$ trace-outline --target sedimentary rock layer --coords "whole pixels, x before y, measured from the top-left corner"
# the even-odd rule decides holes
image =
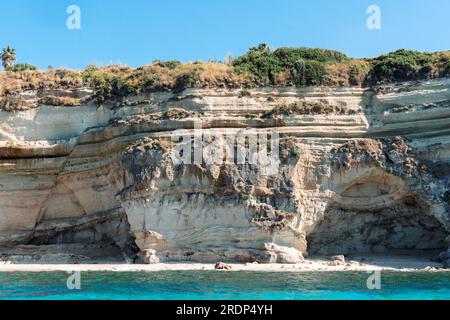
[[[41,105],[35,109],[12,113],[0,111],[0,243],[2,256],[13,261],[61,261],[83,260],[144,261],[151,263],[162,261],[186,261],[299,262],[306,254],[340,254],[362,252],[387,252],[399,250],[435,250],[443,260],[448,259],[450,208],[450,78],[424,82],[406,83],[369,90],[358,88],[262,88],[250,90],[244,97],[239,90],[211,89],[188,89],[181,93],[158,93],[127,98],[119,103],[99,105],[88,99],[89,90],[83,89],[84,103],[78,107],[58,107]],[[200,137],[204,149],[210,142],[210,135],[240,134],[250,129],[260,134],[278,135],[279,159],[270,163],[272,171],[268,174],[265,167],[246,162],[238,163],[232,158],[220,163],[176,164],[170,155],[179,145],[174,137],[185,136]],[[314,103],[315,107],[307,112],[288,115],[270,112],[282,106],[294,105],[301,102]],[[226,152],[224,139],[220,145]]]

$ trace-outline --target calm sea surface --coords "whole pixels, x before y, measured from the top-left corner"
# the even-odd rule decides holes
[[[165,299],[180,299],[184,300],[199,299],[293,299],[297,300],[310,299],[450,299],[450,273],[407,273],[385,272],[381,273],[381,290],[371,290],[367,289],[367,278],[371,275],[363,272],[347,272],[269,273],[247,272],[180,271],[166,271],[162,272],[126,272],[122,273],[104,272],[81,272],[80,277],[81,290],[69,290],[66,282],[70,275],[64,272],[48,272],[30,273],[26,272],[10,273],[0,273],[0,299],[114,299],[144,299],[148,300]],[[72,278],[71,288],[78,283]]]

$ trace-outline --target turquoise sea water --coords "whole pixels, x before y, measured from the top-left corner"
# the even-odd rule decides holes
[[[230,272],[198,271],[165,271],[163,272],[126,272],[122,273],[104,272],[82,272],[80,278],[81,290],[69,290],[67,286],[68,273],[62,272],[49,272],[29,273],[25,272],[9,273],[0,273],[0,299],[114,299],[144,299],[149,300],[166,299],[170,300],[177,299],[185,300],[200,299],[293,299],[297,300],[310,299],[356,299],[360,300],[375,299],[450,299],[450,273],[405,273],[385,272],[381,273],[381,290],[369,290],[366,285],[369,274],[362,272],[346,272],[334,273],[330,272],[286,273]]]

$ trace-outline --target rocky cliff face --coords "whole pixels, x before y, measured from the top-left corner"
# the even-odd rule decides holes
[[[132,97],[99,106],[89,99],[89,89],[54,92],[55,97],[83,97],[81,106],[72,107],[40,105],[34,109],[17,112],[0,112],[0,252],[3,259],[15,262],[75,262],[110,261],[188,261],[211,262],[223,261],[296,263],[308,254],[336,254],[374,252],[395,252],[399,250],[436,252],[444,262],[449,259],[450,203],[450,78],[425,82],[407,83],[368,90],[357,88],[263,88],[246,91],[218,89],[189,89],[179,93],[158,93]],[[183,143],[186,151],[199,142],[204,151],[213,140],[222,152],[229,150],[224,134],[239,134],[250,129],[262,136],[268,133],[277,143],[267,148],[274,154],[277,145],[279,157],[268,163],[273,172],[268,173],[265,166],[247,161],[240,162],[234,157],[213,163],[204,160],[195,164],[174,161],[173,154]],[[243,145],[231,144],[234,151],[242,147],[242,154],[247,155],[250,143],[244,139]],[[37,92],[23,92],[23,99],[33,100]],[[192,137],[192,141],[173,139],[182,135]],[[256,153],[268,153],[259,142]]]

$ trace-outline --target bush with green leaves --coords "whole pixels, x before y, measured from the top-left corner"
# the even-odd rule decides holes
[[[235,59],[233,63],[234,68],[237,73],[242,73],[252,75],[256,84],[259,85],[273,84],[275,80],[275,75],[282,72],[284,69],[283,63],[272,52],[266,44],[262,44],[257,47],[251,48],[248,53]]]
[[[432,60],[430,54],[417,51],[407,50],[402,49],[379,57],[373,60],[371,69],[368,76],[371,84],[393,83],[394,82],[409,81],[430,78],[433,69]]]
[[[300,60],[311,60],[324,63],[329,62],[331,63],[348,61],[349,58],[345,54],[338,51],[325,49],[315,48],[307,48],[303,47],[299,48],[292,48],[284,47],[276,49],[273,53],[282,63],[283,67],[290,68],[296,62]]]
[[[117,97],[124,97],[131,94],[136,92],[136,89],[125,77],[111,73],[105,72],[101,69],[91,65],[90,64],[82,75],[82,79],[95,89],[95,96],[98,104],[100,104],[104,102],[109,99]]]
[[[300,158],[301,154],[301,150],[297,148],[296,149],[292,149],[291,151],[291,155],[295,158]]]
[[[123,78],[113,76],[105,74],[99,74],[92,78],[92,84],[96,91],[97,102],[101,103],[109,99],[116,97],[124,97],[129,95],[135,92],[135,88]]]
[[[287,71],[290,73],[290,83],[283,84],[294,84],[298,86],[311,85],[322,85],[326,77],[325,63],[330,63],[343,62],[349,60],[346,55],[338,51],[313,48],[280,48],[273,51],[265,44],[261,44],[257,47],[251,48],[247,53],[239,57],[233,61],[234,70],[238,73],[243,73],[251,75],[255,81],[257,85],[272,85],[276,84],[277,75]]]
[[[30,70],[33,71],[37,70],[37,67],[33,65],[26,63],[17,63],[19,64],[14,64],[13,66],[6,68],[6,71],[14,72],[18,72]]]
[[[291,81],[297,86],[307,86],[322,85],[326,78],[326,72],[324,63],[312,60],[313,61],[301,61],[294,63],[291,69]]]

